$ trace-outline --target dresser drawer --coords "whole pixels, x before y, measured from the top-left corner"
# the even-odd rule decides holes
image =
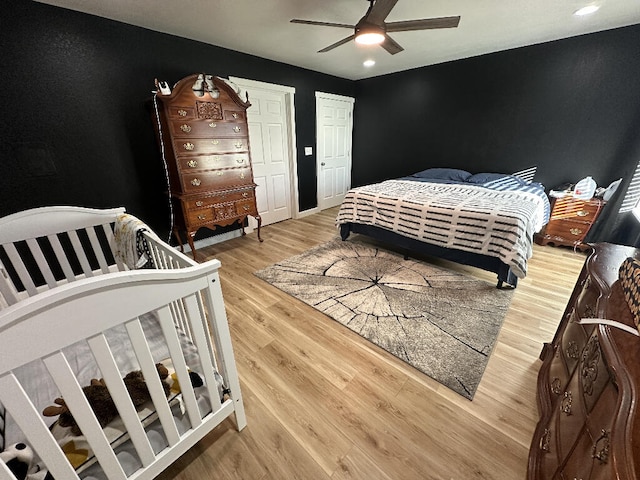
[[[248,134],[246,125],[241,123],[232,123],[213,120],[194,120],[192,121],[174,121],[170,122],[170,127],[175,137],[190,138],[196,138],[200,137],[209,138],[213,136],[220,137],[233,137],[242,136],[246,137]]]
[[[571,315],[562,336],[561,345],[562,352],[569,375],[572,375],[578,364],[581,358],[584,347],[587,344],[588,336],[583,326],[578,323],[579,318],[574,311]]]
[[[591,224],[595,219],[601,208],[602,202],[597,199],[587,201],[579,200],[569,197],[556,199],[554,203],[550,220],[576,220],[585,222]]]
[[[564,392],[560,395],[560,399],[556,407],[558,413],[556,427],[558,450],[559,458],[565,458],[571,453],[571,449],[581,433],[585,425],[586,419],[586,413],[582,399],[580,387],[580,372],[577,370],[572,377]]]
[[[167,112],[170,119],[182,119],[187,120],[196,119],[197,117],[195,108],[193,104],[189,105],[191,106],[185,105],[186,106],[177,105],[173,105],[166,107]]]
[[[225,109],[224,112],[224,120],[231,122],[238,122],[245,123],[246,119],[246,116],[244,111],[236,110],[229,110]]]
[[[224,168],[245,167],[250,164],[249,155],[248,153],[242,153],[238,154],[201,155],[197,156],[183,156],[178,159],[180,170],[186,173],[196,170],[208,170]]]
[[[188,194],[204,192],[208,192],[214,190],[229,190],[236,186],[247,185],[253,185],[253,181],[250,167],[242,167],[244,168],[223,169],[212,171],[198,172],[183,174],[181,177],[183,193]]]
[[[545,235],[554,238],[561,238],[571,242],[581,242],[589,230],[591,224],[586,222],[573,220],[552,220],[547,225],[545,229]]]
[[[220,153],[247,152],[249,148],[248,137],[239,137],[236,138],[197,139],[173,138],[174,151],[179,158],[186,154],[205,154]]]
[[[194,198],[193,199],[183,200],[183,202],[188,210],[196,210],[206,208],[210,208],[215,205],[221,203],[235,202],[236,201],[244,200],[253,202],[255,198],[254,190],[255,186],[249,189],[230,191],[223,191],[214,195],[207,195]]]
[[[617,390],[613,384],[609,382],[599,398],[595,407],[587,419],[587,427],[579,439],[564,468],[564,478],[590,480],[609,480],[617,477],[613,468],[613,462],[610,456],[610,438],[613,419],[612,414],[616,408],[618,396]]]

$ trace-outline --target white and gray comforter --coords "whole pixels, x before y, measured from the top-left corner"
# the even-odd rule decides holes
[[[418,182],[406,180],[389,180],[380,183],[351,189],[345,197],[336,220],[337,224],[356,223],[380,227],[431,244],[496,257],[509,266],[517,277],[524,278],[527,270],[527,261],[532,255],[533,234],[540,230],[548,220],[548,201],[545,196],[527,191],[505,191],[488,189],[483,186]]]

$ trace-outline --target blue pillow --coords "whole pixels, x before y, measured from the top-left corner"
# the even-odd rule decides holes
[[[450,168],[430,168],[416,173],[412,175],[412,177],[433,179],[442,180],[446,180],[459,181],[463,182],[467,180],[471,175],[471,173],[463,170]]]
[[[510,176],[509,175],[500,173],[478,173],[470,176],[465,180],[469,183],[478,184],[482,184],[494,181],[503,179]]]

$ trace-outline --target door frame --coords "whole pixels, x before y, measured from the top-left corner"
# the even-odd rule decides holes
[[[320,103],[323,99],[341,101],[351,104],[351,108],[349,122],[349,163],[348,167],[349,181],[349,188],[351,188],[352,171],[352,167],[353,121],[353,114],[355,101],[354,97],[345,96],[331,93],[317,91],[315,92],[316,104],[316,153],[318,152],[318,145],[324,141],[323,134],[319,127],[320,125]],[[316,154],[316,182],[317,197],[316,201],[317,205],[316,210],[321,211],[320,206],[321,186],[320,163]]]
[[[295,87],[286,86],[232,76],[228,76],[229,81],[237,85],[240,89],[240,96],[246,98],[246,88],[256,88],[284,94],[285,102],[285,121],[289,142],[287,146],[289,157],[289,163],[288,167],[289,171],[290,184],[288,187],[292,218],[299,218],[299,210],[298,199],[299,195],[298,188],[297,161],[297,149],[295,117]],[[250,95],[248,100],[251,101]]]

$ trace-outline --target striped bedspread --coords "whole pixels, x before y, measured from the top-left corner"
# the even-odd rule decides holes
[[[345,197],[336,220],[337,225],[348,223],[357,223],[376,226],[434,245],[497,257],[510,267],[516,276],[524,279],[527,269],[527,261],[532,255],[533,234],[542,228],[548,220],[549,205],[545,195],[528,191],[497,190],[474,185],[428,183],[403,180],[390,180],[380,183],[351,189]]]

